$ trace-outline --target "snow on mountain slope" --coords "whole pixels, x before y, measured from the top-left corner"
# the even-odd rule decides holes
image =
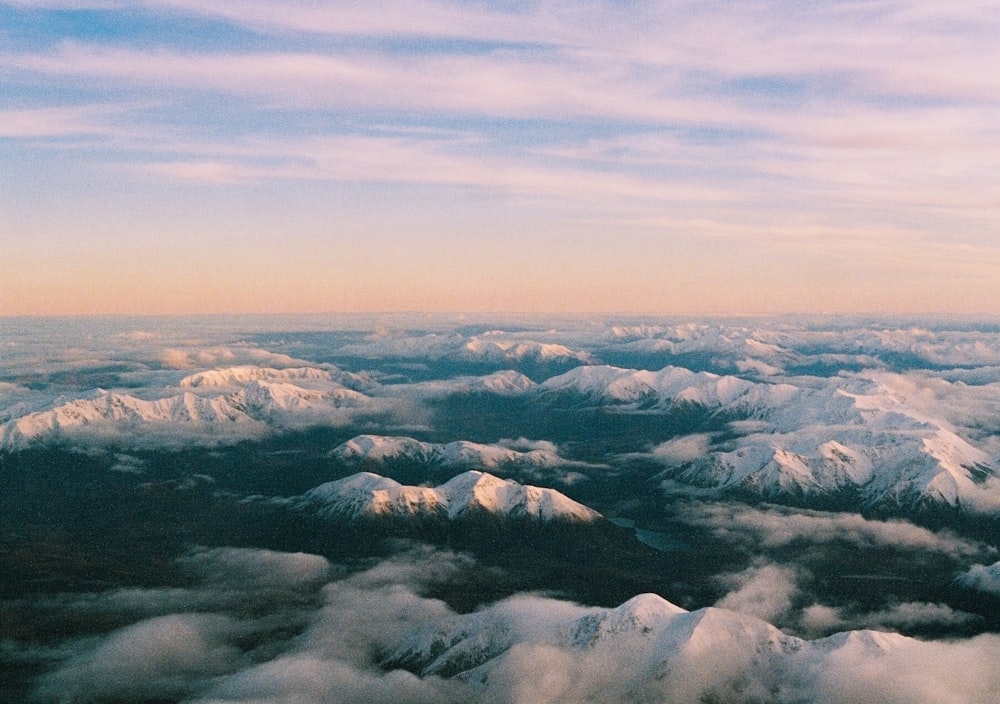
[[[578,618],[563,629],[560,639],[575,648],[592,647],[598,643],[616,639],[623,634],[633,634],[655,639],[679,615],[689,612],[654,594],[639,594],[615,608],[595,610],[594,613]]]
[[[458,356],[465,359],[498,363],[533,361],[537,363],[574,361],[584,364],[593,363],[593,358],[588,353],[575,351],[561,344],[499,339],[487,336],[478,336],[470,339],[461,346]]]
[[[598,513],[572,500],[555,490],[523,485],[511,480],[504,480],[487,473],[470,471],[455,477],[437,489],[446,499],[449,517],[456,518],[469,512],[484,511],[491,514],[517,518],[524,517],[543,521],[562,520],[582,522],[591,522],[601,517]]]
[[[242,385],[255,381],[285,381],[309,379],[319,379],[328,381],[332,378],[330,372],[315,368],[305,367],[285,369],[278,369],[247,365],[215,369],[198,372],[184,377],[179,383],[179,387],[189,387]]]
[[[141,399],[127,394],[98,390],[89,396],[65,401],[49,410],[33,412],[10,421],[0,429],[0,449],[22,449],[33,441],[65,431],[88,428],[107,427],[135,427],[148,424],[182,423],[187,424],[243,424],[252,422],[251,417],[224,397],[207,398],[188,393],[152,401]]]
[[[299,385],[310,382],[333,383],[357,390],[365,388],[372,384],[371,380],[364,375],[347,372],[333,368],[300,367],[279,369],[250,365],[243,365],[196,372],[180,380],[178,385],[183,388],[243,386],[255,381],[270,382],[293,382]]]
[[[356,407],[365,403],[369,398],[360,392],[344,388],[338,388],[322,391],[303,388],[290,383],[272,383],[255,380],[227,397],[232,403],[254,417],[265,417],[271,415],[307,413],[313,411],[321,411],[327,408]]]
[[[588,364],[594,361],[589,353],[575,350],[558,343],[537,341],[525,338],[523,334],[494,331],[477,335],[467,336],[459,333],[399,334],[373,337],[361,344],[344,345],[338,352],[372,358],[419,358],[435,360],[450,359],[458,361],[503,365],[524,363],[537,364],[567,363]]]
[[[793,366],[820,363],[861,365],[871,368],[882,366],[879,360],[914,360],[919,366],[972,367],[1000,366],[1000,346],[995,332],[969,329],[934,329],[914,327],[904,328],[844,319],[843,324],[832,327],[795,324],[788,320],[750,326],[739,324],[689,322],[676,325],[637,324],[611,326],[602,337],[602,342],[615,350],[663,356],[703,355],[723,366],[750,362],[781,370]]]
[[[354,520],[365,517],[390,516],[437,515],[446,511],[442,503],[444,498],[433,489],[424,487],[404,486],[395,481],[372,473],[364,472],[339,480],[321,485],[308,491],[296,504],[300,506],[314,508],[321,517],[329,519]]]
[[[310,508],[325,518],[345,520],[379,517],[439,517],[455,520],[481,513],[507,518],[552,521],[592,522],[600,518],[599,514],[554,490],[522,485],[514,481],[504,480],[483,472],[469,471],[455,477],[439,487],[434,488],[402,485],[390,479],[366,472],[357,474],[313,488],[293,503],[304,508]]]
[[[457,377],[440,382],[442,389],[450,393],[487,393],[501,395],[515,395],[532,390],[538,385],[525,375],[513,370],[504,370],[489,375],[476,377]],[[435,382],[427,382],[432,385]]]
[[[254,379],[234,392],[214,395],[203,395],[189,391],[152,400],[143,399],[126,393],[98,390],[87,396],[68,400],[58,399],[52,408],[32,412],[9,421],[0,428],[0,449],[7,450],[23,449],[36,441],[56,436],[65,432],[115,430],[119,431],[164,430],[180,427],[189,430],[204,430],[223,427],[233,431],[241,428],[245,430],[273,422],[279,423],[313,417],[335,409],[356,407],[365,404],[369,398],[363,394],[338,386],[325,391],[303,388],[290,383],[273,383]]]
[[[538,385],[525,375],[513,370],[505,370],[482,376],[461,376],[443,379],[413,383],[400,387],[386,386],[384,393],[395,393],[401,388],[405,388],[407,394],[418,397],[434,398],[456,394],[485,394],[501,396],[516,396],[533,390]]]
[[[722,376],[706,372],[695,372],[679,367],[668,366],[658,371],[635,370],[602,365],[578,367],[564,374],[548,379],[540,385],[538,390],[542,395],[575,394],[597,403],[627,406],[641,404],[644,408],[653,407],[665,408],[682,403],[693,403],[714,408],[740,409],[747,413],[760,409],[777,407],[800,390],[789,384],[761,384],[730,376]]]
[[[865,504],[872,505],[916,507],[935,504],[975,509],[988,489],[983,479],[997,475],[992,459],[941,423],[898,411],[872,413],[863,406],[850,409],[836,404],[816,404],[807,407],[791,404],[774,412],[764,427],[731,441],[729,449],[719,448],[669,472],[672,476],[695,485],[743,489],[768,497],[787,495],[804,497],[856,490]],[[831,397],[836,401],[850,397],[834,392]],[[798,428],[791,425],[797,418],[804,424]],[[830,411],[826,421],[823,411]]]
[[[359,435],[340,445],[331,452],[332,456],[347,464],[355,466],[367,463],[383,463],[395,461],[412,461],[424,464],[436,464],[447,467],[464,468],[496,469],[505,465],[522,468],[535,467],[552,467],[575,464],[562,458],[553,449],[535,449],[520,451],[496,444],[487,445],[465,441],[457,441],[444,444],[426,443],[406,436],[391,436]]]
[[[754,422],[735,422],[730,426],[739,435],[702,456],[668,469],[668,476],[699,486],[743,490],[772,498],[784,495],[800,497],[857,490],[868,505],[916,507],[935,504],[971,508],[983,503],[984,481],[999,476],[991,457],[958,435],[949,423],[903,401],[890,386],[875,379],[839,377],[821,381],[813,380],[809,386],[757,383],[734,377],[668,367],[656,372],[601,366],[580,367],[540,384],[540,395],[569,394],[625,411],[671,408],[678,404],[694,403],[724,417]]]
[[[752,693],[760,686],[768,701],[809,701],[801,695],[823,681],[826,672],[846,662],[867,662],[872,667],[899,652],[920,651],[925,644],[901,635],[868,631],[843,633],[811,642],[789,635],[760,619],[720,608],[706,608],[689,612],[653,594],[642,594],[615,608],[580,607],[552,600],[521,597],[503,601],[478,611],[425,625],[404,638],[384,661],[388,667],[403,667],[423,676],[433,675],[456,678],[487,692],[513,670],[523,673],[534,671],[531,653],[543,667],[554,662],[577,672],[578,681],[565,681],[566,697],[545,701],[573,701],[573,695],[616,701],[758,701]],[[736,699],[725,698],[729,690]]]

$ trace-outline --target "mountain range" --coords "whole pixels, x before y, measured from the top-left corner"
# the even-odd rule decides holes
[[[567,414],[589,409],[612,414],[654,414],[695,407],[717,419],[725,431],[695,437],[701,452],[676,453],[677,437],[657,438],[622,461],[641,459],[661,464],[664,480],[772,500],[812,501],[843,500],[875,508],[912,511],[939,506],[979,513],[996,507],[1000,475],[992,457],[960,435],[947,420],[913,404],[877,377],[851,376],[770,383],[670,366],[653,372],[602,365],[582,365],[537,384],[512,369],[483,376],[398,385],[376,383],[369,375],[318,367],[274,368],[242,366],[196,372],[177,380],[178,393],[149,399],[125,392],[97,390],[81,397],[55,399],[50,406],[25,413],[23,406],[7,410],[14,415],[0,429],[0,448],[10,451],[81,429],[99,433],[103,429],[153,434],[179,427],[197,432],[220,428],[263,428],[322,423],[336,409],[365,407],[371,397],[414,399],[483,393],[499,398],[514,398]],[[550,447],[523,450],[460,439],[443,443],[424,443],[408,437],[363,435],[335,448],[332,456],[348,464],[377,465],[402,460],[462,470],[543,467],[569,464]],[[610,455],[601,462],[619,461]]]
[[[600,514],[554,490],[525,485],[478,471],[466,471],[437,487],[405,486],[391,479],[369,472],[363,472],[313,488],[293,503],[325,518],[344,521],[379,518],[438,518],[452,521],[487,515],[507,520],[550,521],[588,523],[600,520]]]
[[[434,676],[459,679],[486,694],[504,680],[515,665],[531,669],[522,659],[534,657],[541,663],[574,663],[579,669],[581,696],[598,694],[617,701],[807,701],[808,692],[816,693],[828,671],[850,663],[864,663],[864,668],[876,668],[895,654],[920,651],[926,646],[918,641],[896,634],[864,630],[847,632],[812,641],[792,636],[757,618],[714,606],[688,611],[654,594],[641,594],[614,608],[578,608],[530,597],[517,597],[471,614],[454,616],[423,627],[405,637],[385,659],[386,667],[405,668],[423,677]],[[573,682],[561,683],[569,692],[575,691]]]

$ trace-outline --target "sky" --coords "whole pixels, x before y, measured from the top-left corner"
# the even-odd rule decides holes
[[[1000,316],[1000,13],[990,0],[841,0],[724,2],[371,0],[363,2],[164,0],[0,0],[0,315],[254,313],[349,311],[596,312],[704,314],[823,313],[946,313]]]

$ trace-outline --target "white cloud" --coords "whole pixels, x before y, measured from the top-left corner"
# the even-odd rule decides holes
[[[1000,656],[1000,638],[988,635],[957,643],[939,642],[918,643],[910,647],[892,650],[877,659],[859,649],[843,651],[832,656],[827,668],[821,673],[812,694],[812,701],[842,704],[861,701],[900,704],[944,704],[985,703],[993,700],[999,684],[995,664]]]
[[[692,434],[683,436],[667,441],[656,446],[652,450],[652,455],[657,459],[672,465],[681,465],[695,460],[708,454],[713,437],[709,434]]]
[[[902,630],[930,626],[952,626],[966,624],[975,621],[977,617],[965,612],[958,611],[945,604],[914,602],[906,602],[886,609],[866,614],[849,622],[852,628],[864,627],[883,630],[892,629]]]
[[[149,619],[120,629],[103,638],[94,646],[84,648],[53,672],[43,677],[37,695],[43,700],[137,699],[181,696],[191,688],[193,682],[203,682],[242,663],[242,654],[235,641],[247,631],[239,622],[225,616],[205,614],[172,614]]]
[[[289,589],[314,587],[330,578],[332,569],[331,564],[323,557],[311,554],[279,552],[256,548],[199,548],[178,559],[178,564],[184,569],[210,582],[225,585],[236,585],[241,589],[253,591],[263,589],[283,588]]]
[[[121,107],[84,105],[67,107],[46,107],[0,110],[0,136],[10,138],[35,138],[117,134],[119,130],[113,127],[113,119],[125,110]]]
[[[716,606],[751,615],[772,623],[780,621],[792,607],[792,600],[798,591],[796,570],[773,564],[761,564],[752,566],[739,573],[718,576],[717,581],[732,590],[716,603]]]
[[[280,368],[308,365],[309,363],[303,360],[299,360],[284,354],[274,353],[260,348],[233,346],[213,346],[207,347],[179,348],[175,347],[164,348],[159,355],[159,361],[166,367],[180,370],[198,368],[209,368],[219,366],[233,366],[241,364],[255,364]]]
[[[567,623],[604,611],[536,595],[515,596],[468,615],[458,615],[443,603],[420,595],[428,586],[473,566],[465,557],[421,547],[350,574],[332,568],[320,557],[257,550],[199,549],[178,563],[199,581],[189,589],[131,590],[50,600],[51,616],[71,607],[107,617],[129,614],[139,619],[105,634],[68,642],[46,653],[12,653],[37,664],[54,659],[58,663],[38,680],[33,700],[50,703],[64,699],[172,699],[209,704],[356,702],[416,703],[473,701],[542,704],[576,701],[682,703],[713,695],[729,702],[767,701],[842,704],[863,699],[874,704],[935,703],[989,704],[998,684],[995,664],[1000,654],[1000,640],[995,635],[939,644],[860,634],[881,646],[812,648],[752,619],[725,612],[690,614],[674,632],[680,640],[657,636],[671,626],[641,609],[615,624],[600,640],[584,648],[567,645]],[[413,643],[420,633],[458,634],[458,638],[496,649],[492,657],[472,648],[468,656],[485,660],[487,666],[455,680],[384,669],[378,663],[402,643]],[[737,589],[727,598],[753,609],[767,602],[767,584],[780,595],[767,610],[776,611],[794,586],[794,574],[764,563],[730,578]],[[961,621],[962,614],[936,604],[906,603],[867,618],[902,626]],[[815,605],[805,611],[817,631],[849,618],[832,608]],[[299,593],[275,592],[274,586],[293,586]]]
[[[515,439],[501,439],[497,441],[498,445],[521,452],[528,452],[537,450],[548,453],[559,454],[559,447],[554,443],[547,440],[532,440],[524,437],[520,437]]]
[[[772,549],[800,542],[815,544],[834,542],[853,544],[863,548],[892,547],[900,549],[928,551],[956,556],[969,557],[984,554],[995,554],[995,550],[983,544],[964,538],[946,530],[935,532],[903,520],[873,520],[854,513],[835,513],[803,509],[784,508],[775,506],[758,508],[738,504],[717,503],[691,506],[681,512],[690,523],[711,527],[718,535],[734,542]]]

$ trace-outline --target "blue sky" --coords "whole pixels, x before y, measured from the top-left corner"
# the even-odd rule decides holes
[[[389,310],[718,313],[853,312],[1000,314],[1000,72],[1000,16],[994,3],[973,1],[717,2],[287,2],[22,0],[0,4],[0,314],[384,311]]]

